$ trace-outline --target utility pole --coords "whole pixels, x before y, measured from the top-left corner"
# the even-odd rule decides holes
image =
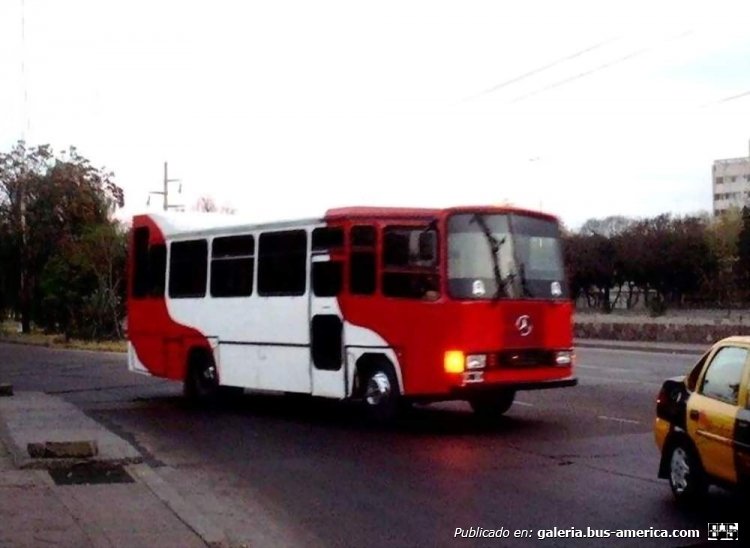
[[[30,121],[28,93],[28,81],[26,67],[26,9],[25,0],[21,0],[20,4],[21,12],[21,19],[20,23],[21,31],[21,63],[20,67],[21,73],[21,80],[23,96],[23,115],[25,119],[22,131],[22,141],[28,141],[30,132]]]
[[[21,236],[20,265],[20,305],[21,313],[22,333],[26,334],[30,333],[31,296],[29,274],[28,276],[29,262],[26,210],[26,173],[22,173],[19,188],[19,205]]]
[[[149,206],[151,195],[163,195],[163,210],[167,211],[170,209],[176,209],[182,207],[181,205],[174,205],[169,203],[169,183],[176,182],[180,182],[180,179],[172,178],[171,180],[168,175],[168,162],[164,161],[163,186],[163,190],[159,191],[150,191],[147,203]],[[178,188],[178,193],[181,193],[182,187],[181,182]]]

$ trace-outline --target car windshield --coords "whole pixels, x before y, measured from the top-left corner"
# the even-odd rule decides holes
[[[527,215],[468,213],[451,216],[448,222],[448,279],[450,296],[460,299],[560,299],[568,296],[560,245],[559,229],[556,222]]]

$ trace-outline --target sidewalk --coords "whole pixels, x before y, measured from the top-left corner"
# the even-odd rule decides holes
[[[135,448],[88,417],[74,406],[59,398],[40,393],[22,392],[10,397],[0,397],[0,546],[36,546],[48,544],[75,547],[129,547],[140,546],[181,547],[218,546],[227,545],[224,535],[183,499],[154,469],[143,463],[141,455]],[[63,458],[34,458],[29,455],[27,444],[53,442],[76,441],[81,443],[66,448],[74,452]],[[92,446],[93,441],[99,453],[91,458],[75,457],[75,450]]]

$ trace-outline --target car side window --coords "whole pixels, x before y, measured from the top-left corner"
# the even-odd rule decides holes
[[[704,395],[737,406],[740,385],[744,368],[748,355],[748,349],[730,346],[721,348],[713,357],[704,376],[700,391]]]
[[[688,391],[693,392],[696,390],[698,380],[701,373],[703,369],[710,352],[706,352],[694,367],[691,371],[686,380],[686,387]]]

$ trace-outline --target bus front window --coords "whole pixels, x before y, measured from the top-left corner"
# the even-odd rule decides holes
[[[472,213],[452,215],[448,222],[448,283],[450,296],[459,299],[553,299],[568,298],[560,246],[559,229],[554,221],[525,215]]]

